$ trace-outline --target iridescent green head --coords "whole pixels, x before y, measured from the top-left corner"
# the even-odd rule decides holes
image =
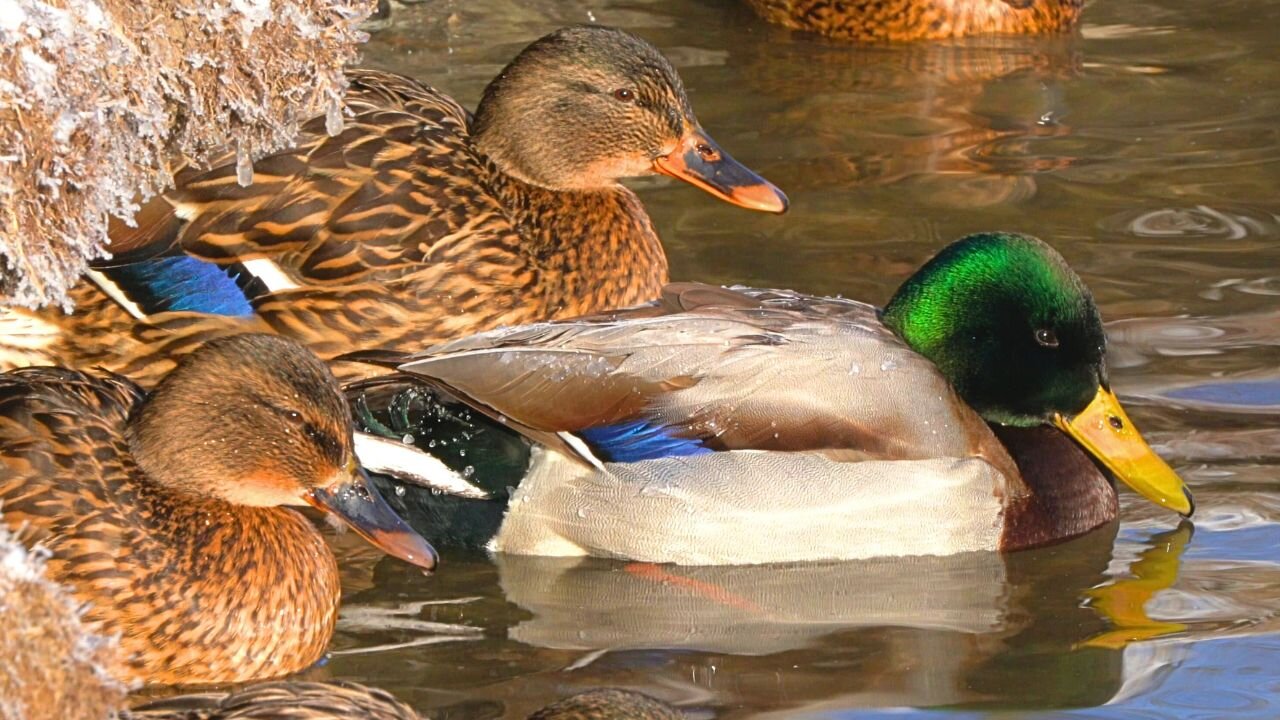
[[[963,398],[987,420],[1005,425],[1026,426],[1050,423],[1055,415],[1074,416],[1084,409],[1107,382],[1104,362],[1105,340],[1100,316],[1089,290],[1055,250],[1034,237],[1010,233],[982,233],[964,237],[940,252],[902,285],[884,310],[884,321],[915,350],[933,361]]]
[[[930,359],[949,380],[962,398],[989,422],[1016,426],[1053,425],[1068,435],[1120,479],[1157,504],[1188,516],[1195,510],[1191,494],[1179,476],[1148,447],[1109,388],[1105,364],[1105,340],[1100,315],[1088,289],[1057,252],[1036,238],[1010,233],[981,233],[962,238],[939,253],[902,285],[883,312],[884,321],[917,352]]]

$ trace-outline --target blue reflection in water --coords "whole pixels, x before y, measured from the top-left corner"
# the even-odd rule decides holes
[[[1255,408],[1280,407],[1280,379],[1268,379],[1256,381],[1235,381],[1211,382],[1173,389],[1162,393],[1165,397],[1179,401],[1216,406],[1229,406]]]

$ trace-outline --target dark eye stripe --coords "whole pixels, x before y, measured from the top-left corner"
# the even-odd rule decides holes
[[[307,437],[323,450],[327,458],[333,460],[335,464],[340,464],[342,460],[342,444],[333,434],[310,423],[303,424],[303,430]]]

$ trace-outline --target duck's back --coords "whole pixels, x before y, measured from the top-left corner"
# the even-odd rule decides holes
[[[727,289],[680,282],[668,286],[660,303],[582,319],[488,332],[442,345],[418,356],[410,371],[435,378],[477,402],[529,427],[573,431],[639,416],[700,438],[719,449],[818,451],[847,457],[909,459],[976,454],[995,441],[982,421],[961,400],[932,363],[909,348],[879,321],[877,308],[863,303],[775,290]]]
[[[31,368],[0,374],[0,519],[27,541],[49,549],[48,575],[52,581],[67,585],[86,608],[85,620],[95,634],[121,634],[118,677],[156,682],[220,682],[286,672],[299,662],[309,664],[323,651],[336,621],[338,590],[336,565],[322,538],[299,513],[276,508],[245,508],[234,514],[218,501],[178,502],[146,481],[132,457],[124,430],[129,416],[145,396],[135,384],[117,376],[102,377],[58,368]],[[253,654],[265,636],[279,643],[275,652]],[[298,557],[315,566],[304,574]]]
[[[1060,31],[1071,27],[1079,20],[1083,0],[746,0],[759,15],[771,22],[793,28],[819,32],[832,37],[860,42],[933,40],[962,37],[978,34],[1039,34]]]
[[[208,170],[188,168],[178,174],[175,188],[145,205],[135,229],[113,222],[111,232],[114,260],[103,264],[107,269],[175,249],[223,264],[246,258],[263,258],[278,266],[278,277],[263,271],[260,292],[270,293],[293,286],[315,287],[393,280],[415,270],[455,234],[463,233],[477,242],[510,234],[512,229],[482,182],[488,172],[469,141],[469,113],[446,95],[406,77],[390,73],[352,69],[341,133],[328,134],[334,127],[325,116],[314,118],[300,127],[295,145],[254,162],[251,185],[242,186],[234,152],[213,159]]]

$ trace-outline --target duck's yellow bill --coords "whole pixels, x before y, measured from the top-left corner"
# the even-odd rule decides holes
[[[1104,387],[1100,387],[1093,401],[1080,413],[1071,419],[1056,414],[1053,424],[1073,438],[1118,478],[1149,501],[1189,517],[1194,512],[1194,502],[1190,492],[1176,472],[1149,447],[1127,416],[1115,395]]]

